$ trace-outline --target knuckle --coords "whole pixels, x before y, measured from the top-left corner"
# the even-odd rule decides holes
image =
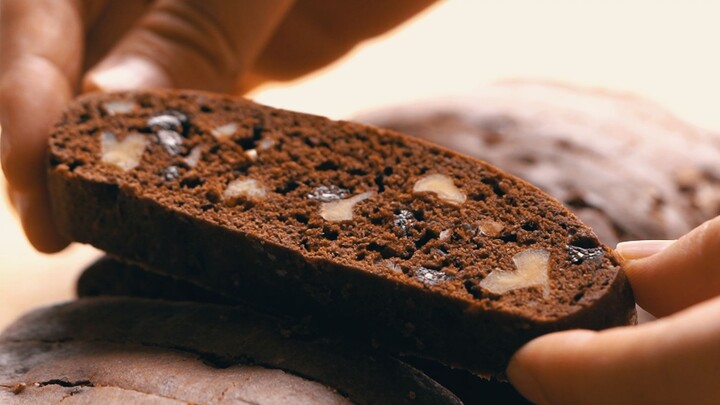
[[[720,216],[718,216],[701,224],[693,234],[693,242],[696,242],[698,254],[704,257],[720,256]]]
[[[239,65],[235,43],[235,39],[231,34],[216,17],[213,11],[193,2],[187,1],[173,1],[160,4],[147,23],[150,29],[186,52],[195,56],[186,60],[205,64],[215,74],[234,77]]]

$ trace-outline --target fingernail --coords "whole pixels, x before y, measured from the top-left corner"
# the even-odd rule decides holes
[[[518,391],[527,399],[537,404],[541,404],[546,403],[543,393],[536,379],[522,367],[520,367],[514,356],[508,366],[506,373],[510,381],[517,391]]]
[[[616,251],[620,256],[626,260],[634,260],[648,257],[660,252],[675,242],[675,240],[641,240],[637,241],[633,241],[621,242],[617,244]]]
[[[115,61],[106,62],[102,63],[99,67],[89,73],[84,82],[84,91],[102,91],[106,92],[146,88],[163,87],[171,87],[171,83],[165,72],[156,64],[144,58],[135,56],[124,56]]]

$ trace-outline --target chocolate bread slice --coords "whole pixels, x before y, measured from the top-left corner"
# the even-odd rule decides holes
[[[307,337],[277,319],[240,308],[194,303],[172,303],[155,300],[124,298],[84,299],[66,304],[41,309],[24,316],[0,335],[0,404],[25,404],[56,403],[71,397],[74,404],[122,403],[163,404],[366,404],[389,403],[424,404],[461,404],[455,396],[419,371],[395,359],[363,351],[339,341]]]
[[[502,374],[512,353],[531,338],[553,331],[577,327],[597,329],[625,324],[635,319],[632,292],[617,260],[586,226],[553,199],[532,186],[485,163],[391,131],[266,107],[238,98],[194,92],[156,91],[85,96],[72,105],[55,128],[50,139],[49,185],[58,228],[74,240],[90,243],[117,256],[270,309],[297,314],[312,314],[329,327],[355,334],[396,352],[411,353],[481,373]]]

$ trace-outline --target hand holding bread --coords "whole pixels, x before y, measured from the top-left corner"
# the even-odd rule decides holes
[[[191,88],[241,94],[262,83],[271,80],[290,80],[325,66],[349,51],[362,40],[381,34],[427,7],[433,0],[419,0],[410,2],[368,4],[363,1],[326,2],[314,0],[230,1],[219,0],[103,1],[43,0],[37,1],[8,0],[0,2],[0,121],[2,127],[2,167],[8,182],[11,199],[19,214],[28,239],[41,252],[58,252],[70,242],[57,233],[49,209],[44,160],[49,130],[62,111],[79,92],[161,87]]]
[[[79,92],[94,90],[108,91],[154,87],[178,87],[242,93],[266,81],[293,79],[334,61],[363,39],[383,32],[427,6],[431,0],[400,6],[370,6],[361,1],[322,4],[318,1],[196,1],[184,0],[107,2],[6,0],[0,3],[0,117],[3,128],[2,163],[13,200],[29,239],[38,250],[56,253],[69,243],[67,236],[58,232],[50,210],[44,161],[50,127]],[[530,341],[513,356],[506,374],[526,397],[540,404],[613,403],[712,403],[720,394],[715,382],[720,362],[720,327],[712,322],[720,317],[720,253],[720,220],[715,218],[671,244],[654,244],[654,249],[638,249],[639,244],[619,245],[618,253],[626,259],[625,268],[638,303],[660,319],[644,325],[621,327],[599,332],[575,331],[552,333]],[[405,273],[415,277],[413,285],[436,291],[453,280],[439,270],[422,266]],[[242,204],[253,205],[251,197],[267,193],[252,182],[229,183],[227,189],[242,196]],[[141,137],[120,139],[114,136],[101,139],[111,162],[115,151],[132,149],[132,138],[147,147]],[[450,195],[446,202],[459,203],[456,190],[433,177],[434,196]],[[469,283],[468,293],[503,295],[503,287]],[[546,253],[535,251],[529,260],[515,254],[514,266],[534,268]],[[345,218],[353,208],[324,205],[323,218]],[[540,298],[546,292],[544,278],[530,278],[530,285]],[[176,138],[164,139],[158,130],[158,144],[172,152]],[[349,198],[360,206],[374,195],[366,191]],[[402,221],[414,220],[401,211],[396,213],[398,230],[407,231]],[[235,201],[235,196],[209,192],[210,199]],[[180,172],[176,169],[158,175],[174,181]],[[505,272],[497,271],[495,276],[519,283]],[[122,105],[107,108],[107,114],[124,109]],[[320,200],[325,189],[314,194],[319,203],[333,203]],[[444,228],[428,235],[442,239]],[[220,132],[233,132],[232,128],[216,128]],[[584,208],[587,200],[575,201]],[[247,157],[257,159],[257,150]]]
[[[508,369],[509,378],[526,397],[539,404],[634,404],[638,403],[671,404],[683,403],[712,404],[720,397],[720,387],[716,384],[720,359],[720,325],[716,322],[720,315],[720,256],[720,217],[703,224],[672,244],[654,243],[650,246],[634,242],[620,245],[618,251],[628,258],[625,267],[639,305],[660,319],[643,325],[612,329],[600,332],[578,331],[563,332],[538,338],[517,352]]]

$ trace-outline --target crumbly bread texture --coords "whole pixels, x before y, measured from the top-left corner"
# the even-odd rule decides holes
[[[37,310],[21,318],[0,336],[0,402],[4,404],[58,403],[71,397],[71,404],[115,403],[194,404],[331,404],[364,403],[461,404],[459,400],[445,389],[417,370],[387,356],[374,355],[329,339],[319,340],[304,336],[276,319],[240,308],[196,303],[173,303],[156,300],[124,298],[85,299],[62,305]]]
[[[128,264],[110,257],[103,257],[84,270],[77,283],[77,293],[80,298],[110,296],[157,298],[176,301],[215,302],[233,304],[232,299],[215,294],[193,284],[145,270],[141,267]],[[439,363],[415,357],[406,357],[402,359],[433,379],[449,390],[465,404],[476,404],[480,403],[514,405],[530,405],[509,383],[479,377],[462,369],[452,369]],[[312,324],[312,319],[304,318],[291,327],[283,326],[289,324],[288,320],[279,323],[278,328],[303,330],[303,334],[328,338],[327,334],[320,333]],[[337,336],[332,338],[348,343],[357,349],[357,344],[346,336]],[[376,351],[373,356],[384,356]]]
[[[480,373],[502,374],[512,353],[528,340],[548,332],[577,327],[597,329],[633,322],[635,314],[631,289],[618,261],[590,230],[558,202],[528,184],[489,165],[436,146],[386,130],[266,107],[242,99],[196,92],[156,91],[85,96],[72,105],[55,127],[50,140],[49,185],[55,218],[60,231],[75,240],[90,243],[116,256],[267,308],[295,314],[313,314],[331,328],[362,336],[389,350],[423,356]]]
[[[653,103],[628,95],[557,84],[516,80],[485,87],[468,94],[385,108],[364,114],[359,120],[420,137],[478,158],[529,181],[560,200],[586,224],[592,227],[603,243],[614,246],[618,241],[644,239],[675,239],[707,220],[720,214],[720,136],[684,122]]]

